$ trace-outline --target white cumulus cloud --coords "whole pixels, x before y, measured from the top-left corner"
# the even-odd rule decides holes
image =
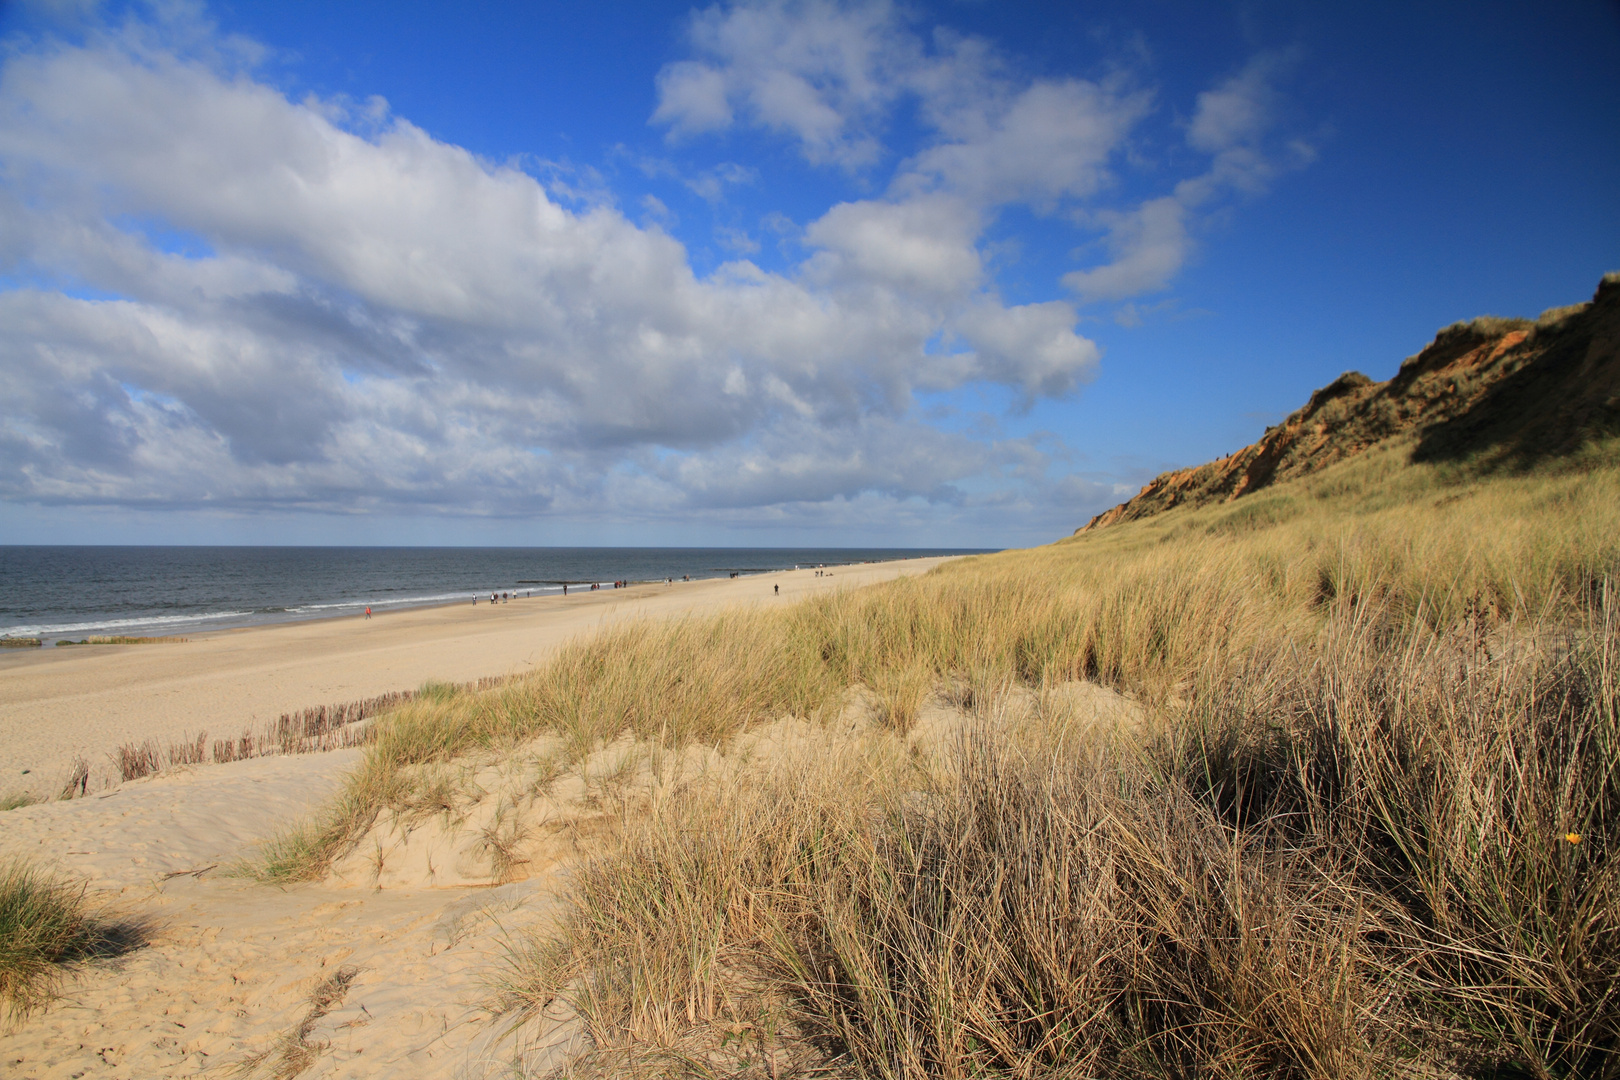
[[[1126,148],[1157,100],[1131,78],[1026,78],[986,40],[919,29],[910,9],[883,2],[779,1],[703,8],[688,20],[689,54],[656,72],[654,122],[677,147],[741,125],[781,139],[858,189],[799,228],[783,217],[717,220],[707,237],[735,258],[700,274],[674,231],[683,217],[654,195],[628,196],[629,216],[598,172],[492,162],[424,132],[379,99],[293,99],[258,75],[259,46],[219,36],[180,5],[112,29],[83,11],[81,41],[16,39],[0,64],[0,277],[0,499],[29,504],[396,514],[431,512],[805,523],[879,512],[910,521],[926,507],[1037,518],[1059,499],[1107,500],[1107,482],[1048,478],[1065,453],[1055,440],[943,431],[918,408],[918,395],[998,385],[1020,406],[1073,394],[1097,373],[1101,356],[1068,300],[1004,301],[986,235],[1017,205],[1061,230],[1078,221],[1101,234],[1107,259],[1062,279],[1079,301],[1126,298],[1167,288],[1186,260],[1199,211],[1229,192],[1261,190],[1277,170],[1278,59],[1260,58],[1200,96],[1180,135],[1209,168],[1147,199],[1118,193]],[[758,168],[732,161],[696,168],[617,147],[644,177],[671,179],[715,208],[743,186],[768,188]],[[773,270],[754,262],[763,235],[797,253]],[[901,109],[917,137],[902,150],[889,145]]]
[[[998,381],[1024,397],[1066,393],[1095,359],[1095,349],[1044,315],[1039,334],[984,333],[978,361],[942,364],[930,342],[1002,310],[982,278],[973,207],[948,194],[836,206],[808,230],[809,260],[786,273],[768,273],[744,258],[699,277],[682,244],[658,227],[640,227],[605,200],[578,207],[556,199],[536,177],[435,139],[374,100],[357,110],[340,102],[292,101],[242,66],[155,47],[146,32],[17,51],[0,72],[0,256],[6,272],[38,283],[0,293],[0,495],[22,501],[330,510],[425,507],[511,514],[613,507],[628,512],[870,497],[939,499],[1002,460],[978,441],[937,432],[912,415],[913,392]]]

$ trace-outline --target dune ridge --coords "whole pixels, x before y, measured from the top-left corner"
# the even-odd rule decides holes
[[[1078,532],[1154,515],[1176,507],[1235,500],[1275,484],[1314,473],[1386,443],[1407,442],[1413,462],[1438,462],[1481,459],[1484,464],[1522,468],[1570,454],[1588,440],[1620,432],[1620,273],[1604,276],[1590,302],[1549,310],[1537,319],[1483,317],[1445,327],[1422,351],[1403,362],[1395,377],[1381,383],[1353,370],[1313,393],[1307,404],[1267,431],[1261,440],[1213,462],[1160,474],[1131,499],[1090,519]]]

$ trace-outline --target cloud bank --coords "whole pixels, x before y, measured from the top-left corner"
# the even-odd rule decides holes
[[[1141,89],[1072,79],[1018,82],[983,42],[938,35],[929,46],[891,6],[807,4],[709,8],[691,20],[692,57],[657,72],[654,123],[678,144],[744,124],[792,141],[816,168],[870,170],[885,160],[884,122],[902,99],[916,102],[929,134],[922,150],[893,164],[882,196],[834,205],[801,231],[802,259],[774,273],[743,257],[698,276],[683,244],[656,224],[636,224],[609,200],[580,201],[513,164],[485,161],[394,116],[384,101],[293,100],[258,76],[251,57],[201,26],[131,25],[14,49],[0,71],[0,270],[12,284],[0,291],[0,499],[37,504],[278,511],[568,515],[674,520],[706,515],[741,525],[923,507],[973,514],[1075,494],[1077,481],[1052,478],[1061,451],[1048,440],[962,433],[928,422],[917,396],[989,386],[1021,405],[1073,395],[1097,370],[1101,350],[1078,332],[1073,299],[1005,303],[981,252],[985,230],[1003,206],[1086,213],[1106,232],[1112,261],[1064,279],[1075,299],[1127,296],[1164,287],[1185,258],[1188,216],[1219,189],[1265,182],[1257,146],[1269,115],[1267,71],[1248,69],[1202,96],[1185,138],[1213,158],[1211,173],[1131,210],[1096,209],[1086,202],[1111,185],[1110,163],[1153,102]]]

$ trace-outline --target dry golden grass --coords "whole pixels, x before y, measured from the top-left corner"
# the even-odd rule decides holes
[[[858,747],[792,759],[663,799],[631,828],[621,848],[577,870],[567,925],[517,956],[506,986],[512,999],[538,1011],[560,999],[583,1019],[598,1051],[578,1069],[608,1075],[729,1071],[763,1075],[815,1072],[891,1077],[995,1075],[1339,1077],[1403,1072],[1607,1076],[1620,1043],[1620,881],[1612,854],[1620,803],[1620,717],[1616,713],[1620,613],[1609,607],[1549,649],[1491,655],[1473,642],[1357,612],[1329,620],[1309,654],[1290,641],[1204,671],[1145,734],[1081,728],[1059,708],[1005,716],[1006,695],[981,689],[978,723],[939,769],[919,769],[898,736],[877,730]]]
[[[1122,524],[1038,550],[959,560],[928,576],[774,609],[619,628],[571,646],[537,674],[482,692],[427,693],[379,721],[365,763],[324,818],[274,845],[261,872],[274,880],[316,876],[384,810],[413,806],[433,765],[473,753],[498,755],[541,732],[560,736],[573,762],[628,733],[643,745],[723,745],[749,726],[784,717],[829,720],[858,686],[881,722],[863,744],[741,782],[668,791],[627,827],[622,847],[577,872],[570,918],[557,939],[517,951],[507,992],[529,1008],[563,999],[584,1019],[598,1048],[583,1072],[727,1070],[776,1076],[806,1069],[875,1076],[1088,1076],[1620,1075],[1620,836],[1620,708],[1617,704],[1620,448],[1610,443],[1530,475],[1411,465],[1395,445],[1237,502]],[[1150,707],[1145,731],[1083,730],[1056,705],[1008,718],[1009,687],[1039,690],[1079,678],[1129,691]],[[905,735],[934,691],[980,714],[978,730],[937,768],[918,765]]]

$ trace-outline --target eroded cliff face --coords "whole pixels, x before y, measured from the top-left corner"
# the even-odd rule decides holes
[[[1393,438],[1412,438],[1414,461],[1456,459],[1520,467],[1573,451],[1592,438],[1620,432],[1620,274],[1606,274],[1591,302],[1549,311],[1536,320],[1481,318],[1447,327],[1421,352],[1405,361],[1393,379],[1380,383],[1351,371],[1313,394],[1308,403],[1251,445],[1211,463],[1161,474],[1132,499],[1092,519],[1077,532],[1160,513],[1178,506],[1233,500],[1277,482],[1307,475]]]

